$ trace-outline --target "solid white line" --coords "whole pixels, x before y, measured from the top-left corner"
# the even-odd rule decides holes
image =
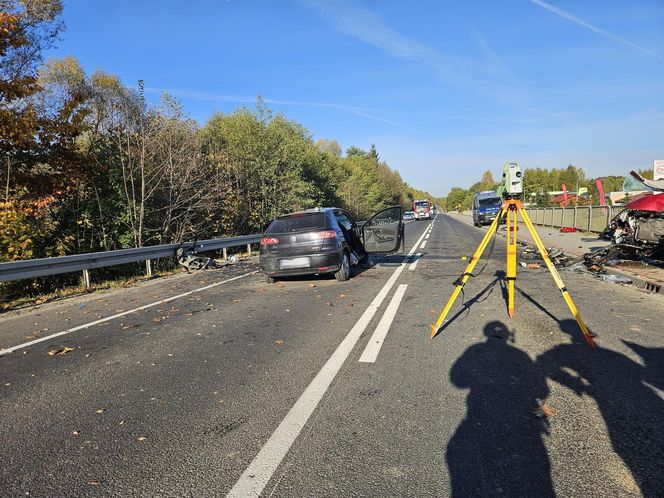
[[[0,350],[0,356],[8,354],[19,349],[21,349],[61,336],[115,319],[156,306],[167,303],[180,298],[199,292],[236,280],[255,274],[258,270],[196,289],[168,298],[126,311],[85,324],[81,325],[28,342],[4,349]]]
[[[425,241],[421,243],[420,248],[420,249],[424,249],[426,246],[427,242],[425,239]]]
[[[405,267],[406,263],[402,262],[397,268],[356,323],[290,410],[226,496],[233,497],[252,497],[259,496],[288,452],[354,347]],[[411,257],[424,236],[424,232],[407,255]]]
[[[401,284],[397,289],[385,312],[375,330],[364,351],[358,362],[371,363],[375,362],[398,309],[405,292],[408,286],[407,284]]]
[[[416,269],[420,258],[423,254],[422,253],[418,253],[415,255],[415,259],[409,266],[409,271],[412,271]]]

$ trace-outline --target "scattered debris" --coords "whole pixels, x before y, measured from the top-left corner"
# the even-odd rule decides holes
[[[633,284],[633,280],[629,278],[621,275],[609,274],[603,274],[605,275],[601,275],[601,277],[604,281],[622,284],[628,284],[626,285]]]
[[[218,267],[217,261],[211,258],[198,256],[195,250],[195,243],[190,247],[186,249],[181,247],[176,250],[176,256],[179,265],[184,267],[188,272],[191,271],[201,270],[207,268],[214,268]]]
[[[576,232],[578,231],[576,227],[563,227],[560,229],[560,233],[571,233]]]
[[[538,269],[542,267],[537,263],[530,263],[526,266],[530,269]]]
[[[557,267],[567,267],[571,262],[570,258],[562,250],[552,247],[547,249],[547,252],[553,264]],[[520,255],[521,259],[533,261],[533,260],[542,261],[542,257],[536,247],[527,246],[522,251]]]
[[[64,346],[64,347],[57,348],[49,350],[48,353],[49,356],[61,356],[69,353],[70,352],[75,350],[76,348],[72,347],[68,347]]]
[[[147,438],[143,436],[138,436],[136,440],[140,442],[145,441]]]
[[[275,344],[278,345],[282,345],[284,344],[284,340],[278,339],[280,340],[275,340]]]

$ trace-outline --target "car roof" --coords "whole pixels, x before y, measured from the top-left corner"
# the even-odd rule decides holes
[[[485,191],[474,194],[476,195],[474,196],[479,199],[490,198],[501,197],[494,191]]]
[[[276,217],[276,219],[282,219],[288,217],[308,214],[317,213],[323,213],[342,208],[330,207],[317,207],[315,208],[311,208],[299,211],[283,214]]]

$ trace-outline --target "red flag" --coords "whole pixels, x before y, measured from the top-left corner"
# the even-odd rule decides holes
[[[568,196],[567,189],[565,184],[562,184],[563,196],[563,206],[567,206],[568,202]]]
[[[603,206],[607,206],[606,201],[602,183],[601,179],[597,178],[595,181],[598,191],[600,205]]]

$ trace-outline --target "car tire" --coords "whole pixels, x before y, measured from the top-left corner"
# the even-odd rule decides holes
[[[348,254],[345,250],[342,254],[341,263],[339,270],[334,274],[337,281],[347,281],[350,276],[350,263]]]
[[[264,274],[264,279],[266,283],[271,284],[275,283],[276,282],[276,278],[270,276],[266,274]]]

